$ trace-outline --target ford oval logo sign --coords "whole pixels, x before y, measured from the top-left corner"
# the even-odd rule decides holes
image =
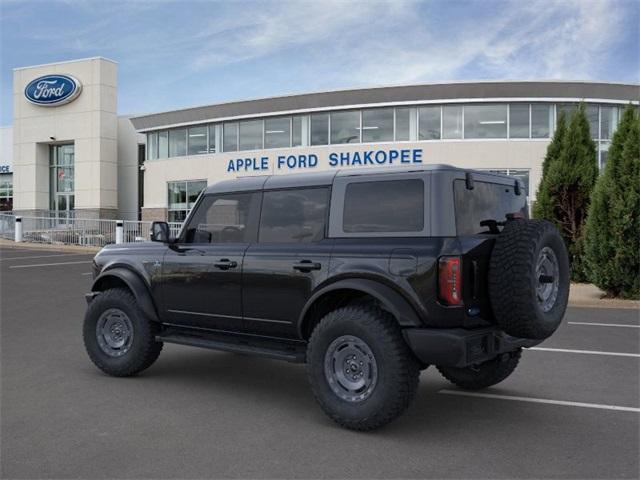
[[[80,94],[82,87],[80,82],[74,77],[67,75],[47,75],[32,80],[26,87],[24,93],[27,100],[34,104],[44,106],[56,106],[68,103],[74,100]]]

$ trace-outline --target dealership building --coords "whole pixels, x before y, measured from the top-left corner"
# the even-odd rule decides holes
[[[15,69],[13,79],[14,125],[0,129],[0,208],[24,215],[57,215],[64,216],[182,221],[204,186],[222,180],[250,175],[281,175],[338,169],[417,167],[436,163],[505,173],[522,179],[532,202],[541,176],[542,162],[560,112],[573,110],[584,101],[593,139],[597,143],[599,168],[606,164],[608,147],[624,106],[639,103],[640,85],[576,81],[506,81],[464,82],[367,88],[303,94],[231,102],[142,115],[119,115],[117,105],[117,62],[99,57]]]

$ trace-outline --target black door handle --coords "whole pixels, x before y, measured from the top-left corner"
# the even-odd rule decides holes
[[[224,270],[232,269],[237,267],[237,263],[236,261],[232,261],[228,259],[220,259],[219,261],[215,262],[214,261],[214,266],[219,269]]]
[[[303,260],[299,262],[294,264],[293,265],[293,269],[296,270],[303,272],[308,272],[314,270],[320,270],[321,268],[321,264],[316,262],[312,262],[309,260]]]

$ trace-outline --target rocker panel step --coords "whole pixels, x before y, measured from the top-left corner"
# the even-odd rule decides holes
[[[156,336],[156,340],[164,342],[244,354],[252,355],[298,363],[304,363],[306,359],[306,345],[301,342],[294,342],[266,339],[258,337],[254,339],[246,336],[227,334],[203,333],[171,329]]]

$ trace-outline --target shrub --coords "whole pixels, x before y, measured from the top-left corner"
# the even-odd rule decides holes
[[[571,273],[573,281],[583,281],[587,279],[583,263],[584,242],[582,238],[591,193],[598,174],[595,143],[591,138],[588,120],[583,103],[571,117],[568,127],[562,136],[559,153],[551,152],[555,157],[551,156],[547,166],[547,170],[542,179],[540,205],[536,212],[538,217],[547,219],[556,225],[564,239],[568,249],[571,263]]]
[[[635,108],[629,106],[625,110],[610,147],[607,164],[594,189],[585,232],[585,255],[587,275],[592,282],[612,296],[619,296],[625,298],[640,298],[640,129],[640,119]]]
[[[549,166],[559,158],[567,128],[565,112],[563,110],[558,117],[556,128],[552,139],[547,149],[542,166],[542,178],[536,196],[536,201],[533,206],[533,214],[534,218],[546,219],[551,220],[553,217],[553,207],[548,182],[546,183]]]

